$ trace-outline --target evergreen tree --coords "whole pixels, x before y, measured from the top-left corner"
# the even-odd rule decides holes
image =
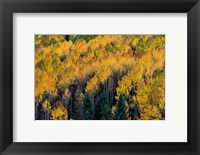
[[[119,99],[116,105],[117,106],[117,110],[115,114],[115,119],[118,120],[126,120],[127,118],[126,111],[125,113],[126,110],[124,96],[123,98],[122,94],[120,94]]]
[[[102,108],[101,95],[97,100],[96,104],[95,102],[94,113],[94,119],[97,120],[101,120],[103,116],[102,113]]]
[[[84,100],[83,98],[83,114],[82,119],[85,120],[92,120],[93,118],[93,117],[92,102],[89,94],[87,93],[85,96]]]
[[[102,112],[103,116],[102,119],[105,120],[111,120],[112,118],[112,111],[110,106],[109,103],[107,105],[106,103],[103,107]]]
[[[112,113],[111,109],[110,104],[107,97],[105,92],[103,91],[97,101],[95,105],[94,115],[94,119],[99,120],[108,120],[112,119]]]
[[[102,119],[105,120],[111,120],[112,118],[112,112],[109,101],[108,102],[108,98],[105,92],[103,91],[101,95],[102,100],[101,98],[102,102],[102,115],[103,115]]]

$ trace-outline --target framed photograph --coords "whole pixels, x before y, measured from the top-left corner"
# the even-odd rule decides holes
[[[200,59],[199,53],[200,2],[196,0],[139,0],[107,0],[82,1],[60,0],[0,0],[0,115],[0,148],[1,154],[138,154],[200,154],[200,116],[200,109],[198,93],[200,87],[198,78],[200,73],[198,68]]]

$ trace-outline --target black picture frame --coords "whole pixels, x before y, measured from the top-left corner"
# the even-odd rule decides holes
[[[96,154],[100,155],[113,154],[132,154],[136,155],[151,154],[168,154],[195,155],[200,154],[200,105],[199,101],[200,97],[199,93],[200,85],[199,77],[200,78],[200,28],[200,4],[199,0],[81,0],[4,0],[0,0],[0,153],[3,154],[53,154]],[[138,12],[145,13],[187,13],[187,33],[188,37],[187,41],[188,45],[187,54],[187,66],[188,72],[187,76],[188,100],[187,99],[188,107],[188,143],[53,143],[55,142],[49,143],[19,143],[13,142],[13,63],[13,13],[49,13],[78,12],[80,13],[85,12],[93,13],[97,12],[118,13]],[[181,59],[181,55],[180,57],[176,59]]]

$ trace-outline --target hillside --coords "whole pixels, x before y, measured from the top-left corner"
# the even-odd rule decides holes
[[[55,120],[59,119],[64,120],[160,120],[165,119],[165,35],[35,35],[35,120]]]

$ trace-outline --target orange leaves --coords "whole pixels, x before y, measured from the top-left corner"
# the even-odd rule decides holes
[[[51,119],[56,120],[67,120],[68,118],[68,114],[67,110],[64,106],[63,103],[59,102],[57,102],[56,105],[56,107],[52,109],[51,114]]]
[[[152,99],[156,98],[156,96],[157,96],[159,92],[158,89],[154,88],[156,89],[153,89],[150,95],[151,100]]]
[[[53,94],[51,95],[56,95],[57,91],[56,86],[56,81],[57,81],[56,77],[50,74],[44,72],[38,68],[36,68],[35,71],[36,71],[35,80],[35,97],[39,99],[40,102],[42,100],[42,96],[45,92],[48,93]]]
[[[97,39],[93,39],[95,40],[91,40],[89,43],[89,45],[92,51],[93,51],[99,47],[99,41],[98,43]]]
[[[165,56],[164,51],[162,50],[160,51],[154,50],[152,54],[154,62],[154,67],[157,68],[161,68],[163,66],[165,61],[164,62]]]
[[[86,90],[85,88],[86,92],[92,92],[96,90],[97,90],[98,86],[98,79],[95,75],[94,77],[90,79],[87,83]]]
[[[85,69],[81,69],[80,71],[79,69],[79,73],[80,77],[85,77],[85,73],[87,73],[83,70]]]
[[[73,52],[76,52],[80,54],[80,53],[85,52],[86,52],[87,48],[87,44],[85,40],[81,39],[80,39],[76,41],[72,48],[74,49],[71,49],[75,51]]]
[[[78,57],[80,58],[76,61],[81,64],[83,63],[86,63],[86,59],[81,57]]]
[[[155,72],[163,70],[165,61],[165,36],[147,35],[99,35],[87,41],[79,37],[76,41],[66,41],[62,35],[37,35],[35,42],[36,47],[35,54],[35,95],[37,103],[41,102],[45,93],[51,96],[56,96],[59,88],[63,88],[63,92],[62,97],[67,100],[72,95],[68,88],[73,83],[84,83],[84,88],[81,88],[79,95],[83,89],[90,94],[99,89],[99,85],[105,83],[109,78],[113,78],[114,74],[120,77],[118,83],[116,90],[116,100],[121,93],[128,99],[137,101],[143,111],[142,116],[145,119],[149,117],[155,118],[159,118],[159,116],[151,116],[149,112],[147,110],[148,108],[156,112],[156,108],[161,111],[164,107],[164,79],[161,74]],[[52,119],[60,119],[62,114],[68,112],[64,110],[64,105],[60,103],[52,109]],[[43,107],[47,112],[50,107],[46,100],[43,104]],[[131,92],[137,84],[137,99]],[[153,107],[148,105],[153,103]]]

